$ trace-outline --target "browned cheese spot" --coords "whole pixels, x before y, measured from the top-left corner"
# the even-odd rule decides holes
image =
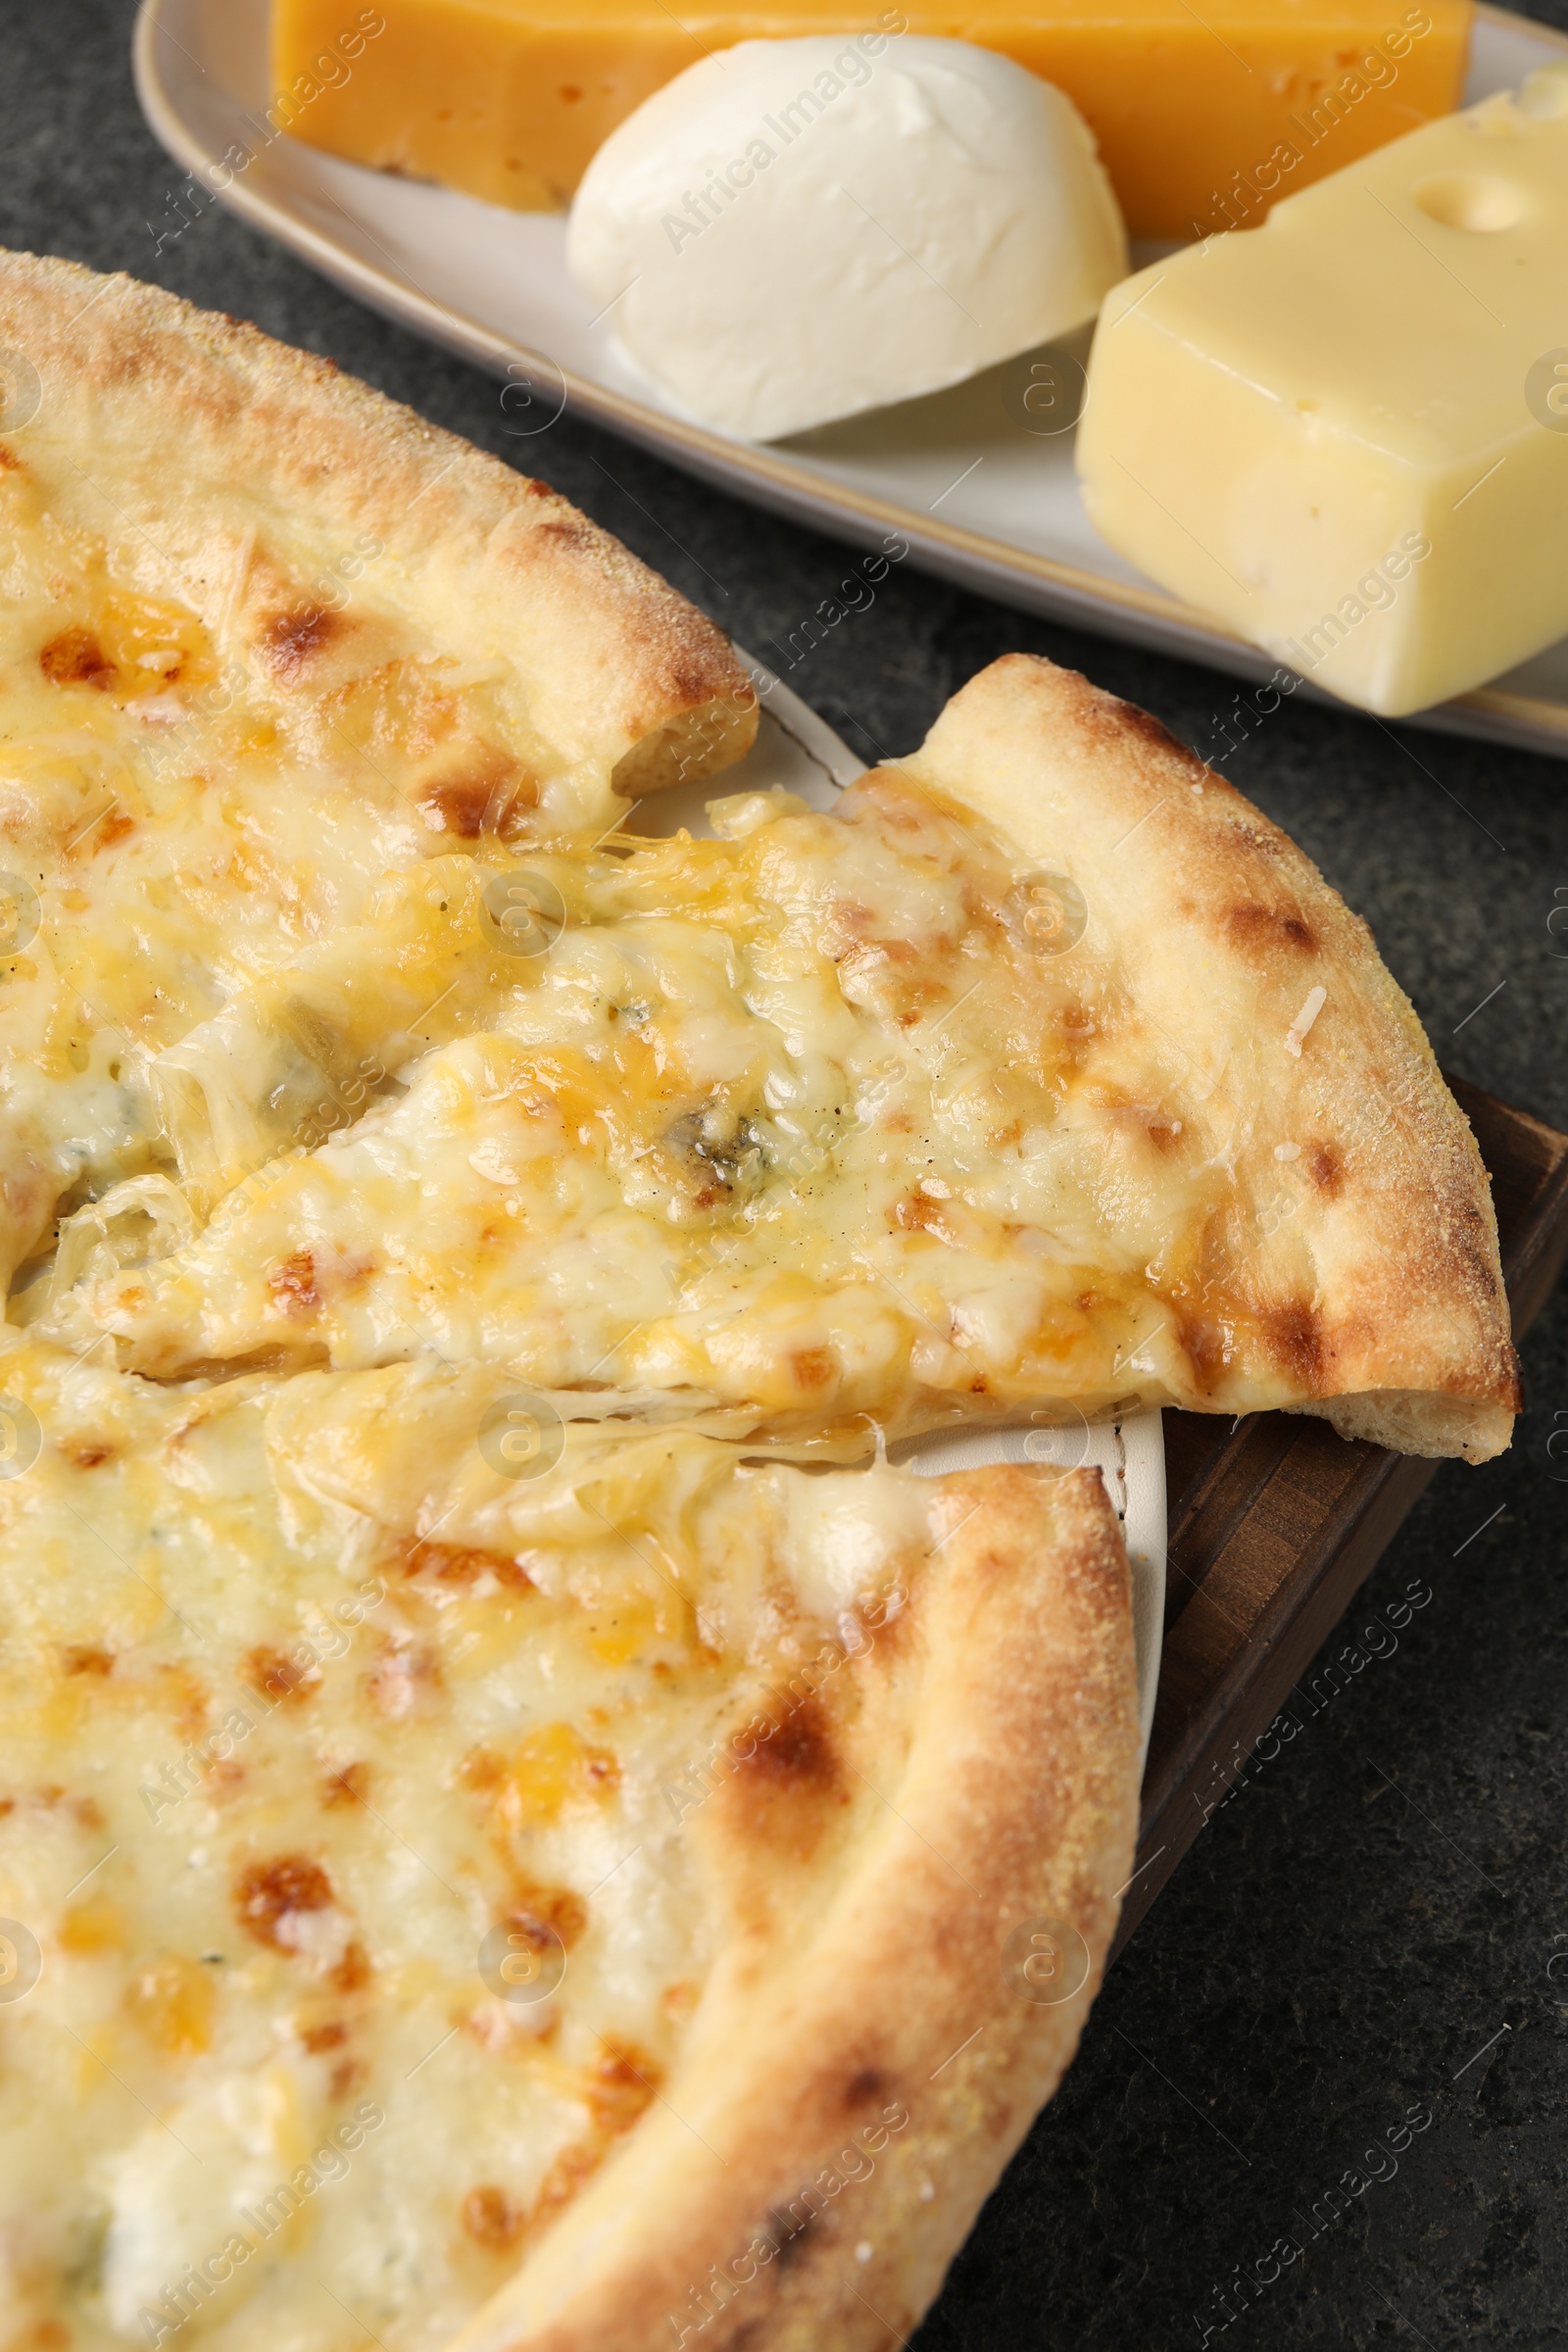
[[[1192,1367],[1195,1386],[1200,1394],[1211,1392],[1223,1376],[1228,1336],[1223,1325],[1199,1310],[1185,1306],[1179,1301],[1172,1301],[1180,1342]]]
[[[327,1981],[338,1991],[347,1994],[360,1990],[371,1980],[372,1970],[370,1962],[363,1944],[356,1938],[349,1943],[340,1962],[330,1973]]]
[[[739,1758],[729,1786],[732,1803],[739,1809],[745,1841],[806,1861],[818,1843],[830,1806],[847,1802],[826,1718],[814,1694],[794,1703],[767,1739],[759,1739],[749,1757]]]
[[[888,2086],[886,2079],[880,2071],[872,2066],[858,2070],[847,2085],[844,2100],[845,2110],[853,2112],[862,2106],[885,2098]]]
[[[790,1357],[792,1375],[797,1386],[803,1390],[813,1391],[827,1386],[833,1378],[836,1364],[830,1351],[822,1347],[794,1350]]]
[[[430,786],[419,795],[419,803],[432,829],[452,833],[463,839],[473,840],[480,836],[492,790],[491,780],[480,773],[452,778]]]
[[[304,2047],[312,2054],[319,2054],[342,2045],[348,2038],[349,2028],[341,2020],[329,2020],[303,2028],[300,2037]]]
[[[367,1763],[356,1761],[349,1764],[340,1771],[329,1775],[322,1788],[321,1802],[326,1809],[336,1809],[346,1805],[365,1803],[370,1779],[370,1770]]]
[[[538,1954],[547,1954],[555,1940],[569,1951],[585,1934],[590,1914],[585,1900],[573,1890],[523,1883],[502,1923],[513,1935],[522,1936]]]
[[[280,1920],[290,1912],[322,1910],[333,1904],[333,1887],[324,1870],[308,1856],[290,1854],[248,1865],[237,1882],[234,1898],[236,1913],[244,1930],[260,1942],[286,1953],[290,1948],[279,1940],[277,1931]]]
[[[0,441],[0,472],[10,472],[24,473],[26,469],[23,462],[6,442]]]
[[[60,1451],[79,1469],[87,1470],[97,1467],[114,1458],[119,1449],[114,1444],[106,1440],[63,1439],[60,1443]]]
[[[519,1591],[535,1591],[531,1578],[515,1559],[499,1552],[427,1541],[415,1541],[404,1546],[403,1569],[409,1577],[428,1576],[442,1583],[464,1586],[474,1584],[486,1571],[505,1587]]]
[[[58,685],[85,684],[106,692],[118,676],[115,666],[104,654],[95,636],[85,628],[76,627],[66,630],[45,645],[38,655],[39,668],[49,681]]]
[[[527,2209],[503,2186],[486,2183],[471,2188],[464,2198],[461,2209],[461,2221],[465,2233],[477,2244],[492,2252],[505,2252],[516,2245],[527,2224]]]
[[[1323,1366],[1322,1343],[1313,1311],[1308,1303],[1297,1301],[1268,1311],[1263,1324],[1271,1348],[1284,1369],[1305,1388],[1315,1390],[1320,1380]]]
[[[319,1669],[314,1666],[302,1667],[282,1652],[267,1645],[258,1645],[249,1652],[244,1672],[247,1683],[261,1695],[274,1703],[302,1704],[313,1696],[320,1682]]]
[[[135,831],[135,820],[122,810],[115,809],[87,837],[94,851],[102,851],[113,847]]]
[[[1329,1199],[1336,1198],[1341,1188],[1343,1173],[1343,1163],[1338,1150],[1332,1143],[1314,1142],[1305,1147],[1304,1157],[1306,1171],[1312,1184]]]
[[[944,1221],[943,1203],[922,1194],[916,1193],[895,1204],[892,1213],[893,1220],[900,1228],[909,1231],[934,1231],[939,1234]]]
[[[293,1251],[270,1271],[267,1284],[279,1310],[292,1319],[302,1319],[314,1313],[321,1303],[320,1294],[317,1286],[315,1259],[309,1249]]]
[[[416,796],[430,829],[474,841],[488,828],[502,839],[514,838],[527,812],[538,806],[539,784],[516,760],[489,748],[479,748],[463,767],[424,784]]]
[[[99,1647],[86,1645],[69,1645],[63,1652],[63,1669],[67,1676],[87,1676],[107,1678],[112,1674],[114,1666],[113,1653]]]
[[[188,1739],[193,1739],[207,1728],[209,1708],[209,1694],[205,1687],[183,1663],[161,1662],[156,1669],[163,1686],[159,1702],[172,1710],[176,1727]]]
[[[590,2071],[587,2091],[588,2102],[596,2127],[607,2133],[621,2133],[632,2127],[656,2095],[663,2077],[656,2062],[635,2047],[607,2041]]]
[[[296,683],[313,658],[342,632],[344,625],[333,612],[321,606],[305,606],[270,615],[262,625],[260,640],[263,652],[274,674],[286,684]]]

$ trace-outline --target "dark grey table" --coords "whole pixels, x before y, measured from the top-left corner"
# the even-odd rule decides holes
[[[1568,1430],[1568,1304],[1560,1293],[1525,1349],[1530,1403],[1509,1454],[1482,1471],[1446,1466],[1365,1592],[1353,1627],[1416,1585],[1431,1592],[1388,1654],[1355,1679],[1213,1819],[1106,1984],[1068,2081],[1004,2180],[918,2339],[920,2351],[1133,2352],[1227,2341],[1272,2352],[1306,2344],[1568,2347],[1568,1462],[1546,1452],[1553,1429]],[[130,87],[126,0],[0,0],[0,241],[149,277],[331,358],[444,425],[547,476],[765,659],[834,588],[854,552],[743,507],[564,414],[544,442],[509,439],[494,383],[379,320],[217,209],[158,256],[151,231],[179,176],[142,125]],[[1568,945],[1546,931],[1555,888],[1568,885],[1568,765],[1287,703],[1224,768],[1296,837],[1371,925],[1447,1066],[1560,1126],[1568,1126]],[[1209,673],[1018,614],[900,567],[789,678],[868,758],[912,747],[954,688],[1003,651],[1039,650],[1146,706],[1206,755],[1228,691]],[[1224,2284],[1259,2264],[1279,2276],[1243,2304]],[[1536,0],[1529,13],[1568,28],[1568,0]],[[1288,2232],[1306,2252],[1284,2264],[1269,2252]]]

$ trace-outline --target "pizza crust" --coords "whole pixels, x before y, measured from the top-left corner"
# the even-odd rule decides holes
[[[944,798],[968,806],[1080,887],[1095,920],[1128,945],[1140,1009],[1184,1071],[1200,1121],[1212,1109],[1207,1143],[1259,1197],[1274,1165],[1305,1160],[1316,1195],[1309,1217],[1282,1239],[1256,1232],[1242,1270],[1272,1309],[1283,1353],[1293,1356],[1301,1396],[1286,1407],[1320,1415],[1347,1435],[1413,1453],[1484,1461],[1506,1447],[1522,1398],[1489,1184],[1471,1129],[1444,1082],[1416,1012],[1380,958],[1372,936],[1295,843],[1147,713],[1038,657],[1012,655],[996,662],[956,696],[903,771]],[[1283,1243],[1306,1238],[1315,1287],[1294,1287]]]
[[[1101,1978],[1136,1844],[1139,1741],[1128,1564],[1101,1477],[996,1466],[940,1482],[951,1534],[913,1587],[908,1605],[816,1710],[785,1721],[772,1755],[723,1778],[700,1819],[712,1870],[735,1903],[735,1936],[710,1979],[680,2067],[656,2106],[514,2278],[461,2335],[452,2352],[640,2352],[664,2341],[762,2352],[857,2352],[909,2334],[1004,2165],[1068,2066]],[[1042,1920],[1081,1984],[1056,2003],[1025,1996],[1021,1943]],[[835,1810],[871,1788],[856,1837],[835,1843]]]
[[[382,650],[361,623],[357,642],[313,596],[312,583],[343,551],[373,543],[375,605],[417,629],[422,651],[495,655],[515,670],[540,732],[569,760],[603,764],[616,793],[632,797],[719,771],[749,748],[759,720],[755,690],[719,630],[617,542],[548,487],[430,424],[317,357],[279,344],[245,321],[206,312],[128,276],[105,277],[63,260],[0,253],[0,337],[38,373],[38,409],[13,435],[17,455],[45,479],[52,512],[108,536],[168,594],[192,604],[210,624],[250,639],[259,682],[287,700],[337,680],[347,661],[372,662]],[[295,576],[235,557],[257,525],[270,526]]]

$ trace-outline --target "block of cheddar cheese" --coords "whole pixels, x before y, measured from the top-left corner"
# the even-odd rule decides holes
[[[339,52],[343,0],[273,0],[273,85],[295,137],[357,162],[430,179],[519,210],[564,206],[600,143],[647,97],[700,58],[747,39],[840,33],[882,36],[883,50],[905,30],[996,48],[1064,90],[1092,126],[1132,234],[1184,239],[1264,215],[1275,194],[1330,172],[1457,104],[1465,66],[1471,0],[1206,0],[1200,12],[1177,0],[920,0],[881,15],[835,0],[754,0],[751,6],[655,0],[376,0],[380,27],[345,70]],[[833,101],[825,82],[802,94],[801,122]]]
[[[1471,689],[1568,633],[1568,63],[1540,70],[1523,88],[1418,130],[1354,168],[1278,205],[1262,228],[1188,249],[1113,288],[1098,324],[1076,455],[1089,511],[1103,537],[1151,576],[1343,698],[1387,715],[1408,712]]]

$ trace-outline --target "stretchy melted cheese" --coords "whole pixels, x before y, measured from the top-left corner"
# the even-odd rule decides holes
[[[1541,70],[1523,89],[1423,129],[1275,210],[1264,227],[1157,263],[1111,293],[1097,333],[1077,455],[1090,511],[1105,537],[1152,577],[1348,701],[1395,715],[1463,693],[1553,643],[1568,626],[1568,330],[1562,301],[1568,231],[1568,64]]]
[[[514,1477],[475,1440],[496,1383],[441,1369],[243,1382],[176,1396],[14,1342],[0,1360],[9,1429],[40,1432],[36,1457],[0,1487],[0,2290],[11,2340],[98,2351],[210,2340],[226,2352],[334,2352],[365,2339],[403,2352],[447,2343],[662,2093],[731,1921],[730,1893],[700,1851],[716,1789],[737,1802],[817,1702],[855,1683],[857,1655],[886,1641],[942,1522],[941,1486],[883,1469],[811,1480],[778,1467],[748,1470],[703,1440],[603,1438],[578,1430],[552,1476]],[[835,1810],[837,1840],[878,1800],[853,1783]]]
[[[1294,186],[1322,175],[1458,102],[1471,16],[1467,0],[1219,0],[1197,11],[1180,0],[1039,0],[963,10],[921,4],[873,16],[824,0],[761,7],[688,0],[672,11],[652,0],[387,0],[368,11],[339,0],[274,0],[270,121],[304,141],[360,162],[430,178],[510,207],[547,210],[566,203],[598,147],[648,96],[704,57],[742,41],[839,31],[884,48],[904,30],[997,49],[1068,94],[1090,124],[1133,234],[1187,237],[1224,224],[1227,205],[1267,208],[1256,177],[1285,147],[1296,154]],[[808,129],[835,93],[829,79],[807,91],[782,142]]]

